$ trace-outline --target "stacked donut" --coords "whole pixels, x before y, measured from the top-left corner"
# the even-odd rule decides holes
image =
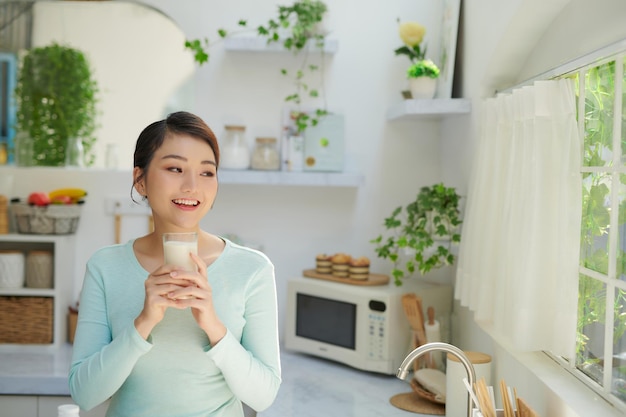
[[[348,254],[344,253],[337,253],[333,255],[322,254],[316,255],[316,272],[322,274],[330,274],[336,277],[353,279],[358,280],[367,280],[369,277],[370,260],[366,257],[355,258]]]

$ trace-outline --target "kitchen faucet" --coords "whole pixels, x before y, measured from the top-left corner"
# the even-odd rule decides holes
[[[404,380],[407,376],[411,365],[415,360],[424,354],[435,351],[443,351],[451,354],[457,357],[464,367],[467,373],[470,387],[473,387],[476,380],[476,375],[474,367],[462,350],[457,347],[447,343],[439,342],[431,342],[418,347],[409,353],[403,361],[396,374],[397,378]],[[472,400],[468,391],[468,401],[467,406],[468,412],[467,416],[472,417]]]

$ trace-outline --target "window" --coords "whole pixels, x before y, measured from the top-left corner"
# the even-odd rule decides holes
[[[576,354],[574,362],[569,364],[570,369],[611,402],[621,408],[626,406],[626,137],[625,54],[621,53],[611,58],[590,65],[562,77],[573,77],[577,83],[578,123],[583,141],[581,173],[583,184],[579,281],[579,291]]]

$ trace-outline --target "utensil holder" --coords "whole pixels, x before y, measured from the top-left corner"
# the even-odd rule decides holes
[[[463,383],[463,378],[467,375],[462,365],[455,356],[448,354],[446,365],[446,417],[466,416],[468,411],[467,396],[467,391]],[[491,377],[491,356],[482,352],[463,351],[473,366],[476,374],[476,381],[484,378],[487,385],[490,385]]]
[[[473,409],[472,412],[472,417],[484,417],[482,413],[477,409]],[[497,409],[496,412],[496,417],[504,417],[504,410],[502,409]],[[517,415],[517,410],[515,413],[516,417]]]

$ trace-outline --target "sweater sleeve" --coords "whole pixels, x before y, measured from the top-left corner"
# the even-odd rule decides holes
[[[74,342],[72,360],[69,375],[69,387],[72,398],[82,409],[88,410],[105,401],[114,394],[125,381],[139,358],[151,349],[151,344],[143,339],[137,332],[132,323],[112,341],[106,308],[106,300],[102,278],[95,270],[92,265],[88,263],[81,295],[78,323]]]
[[[273,402],[278,392],[281,381],[277,317],[277,300],[273,265],[270,263],[261,269],[250,282],[247,293],[245,316],[246,323],[242,333],[241,341],[237,340],[229,330],[221,341],[207,352],[221,371],[232,392],[243,402],[256,411],[261,411],[269,407]]]

